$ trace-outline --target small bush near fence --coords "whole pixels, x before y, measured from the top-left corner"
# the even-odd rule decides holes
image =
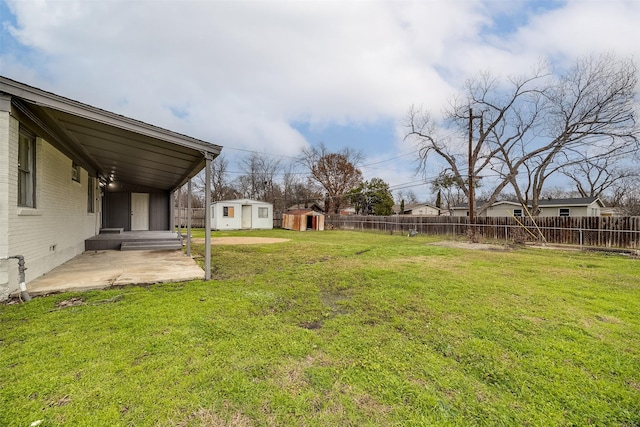
[[[640,239],[640,217],[546,217],[528,218],[496,217],[480,217],[475,219],[475,224],[469,224],[469,218],[446,216],[437,217],[417,216],[377,216],[331,215],[326,217],[325,222],[336,229],[349,230],[372,230],[386,232],[407,234],[412,230],[422,234],[438,235],[471,236],[475,239],[480,238],[502,240],[519,243],[538,241],[557,244],[565,244],[604,247],[638,249]]]

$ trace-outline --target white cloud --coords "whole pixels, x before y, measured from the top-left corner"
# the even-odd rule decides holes
[[[489,68],[505,74],[527,71],[540,57],[571,58],[596,50],[611,50],[638,58],[640,3],[629,1],[569,1],[545,10],[491,1],[416,1],[396,2],[374,1],[122,1],[116,0],[8,1],[18,23],[10,32],[40,60],[35,66],[24,65],[10,52],[0,52],[0,72],[6,76],[106,109],[230,147],[295,155],[308,141],[290,125],[296,121],[307,121],[313,126],[360,124],[392,119],[401,120],[411,104],[422,104],[437,114],[467,75]],[[514,17],[519,13],[526,15],[520,26],[504,32],[495,16]],[[408,150],[399,137],[386,146],[404,152]]]
[[[640,29],[637,24],[640,20],[640,2],[624,0],[599,1],[591,0],[569,0],[565,7],[534,17],[528,26],[520,29],[510,44],[512,50],[518,49],[522,51],[569,62],[594,52],[611,51],[621,56],[634,56],[637,60],[640,56],[640,46],[638,42],[640,35]]]

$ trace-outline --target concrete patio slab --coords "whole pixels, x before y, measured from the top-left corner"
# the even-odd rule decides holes
[[[132,284],[149,284],[169,282],[175,282],[204,279],[204,272],[193,259],[180,250],[169,251],[165,250],[159,251],[150,250],[132,251],[103,250],[101,251],[87,251],[66,262],[48,273],[28,283],[27,288],[31,296],[43,295],[51,293],[97,289],[102,289],[114,286]]]

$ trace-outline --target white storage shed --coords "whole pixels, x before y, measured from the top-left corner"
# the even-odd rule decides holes
[[[271,203],[248,199],[232,200],[218,201],[211,204],[211,229],[216,230],[264,229],[273,229],[273,206]]]

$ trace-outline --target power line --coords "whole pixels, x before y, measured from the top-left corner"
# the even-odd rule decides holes
[[[223,149],[230,150],[245,152],[254,154],[265,155],[276,157],[288,158],[294,160],[301,160],[301,157],[295,157],[279,154],[269,153],[252,150],[237,148],[226,146],[224,146]]]
[[[387,162],[401,158],[409,155],[414,154],[420,150],[413,150],[413,151],[401,154],[395,157],[394,157],[384,160],[362,165],[359,167],[370,167],[370,166],[379,164]]]

